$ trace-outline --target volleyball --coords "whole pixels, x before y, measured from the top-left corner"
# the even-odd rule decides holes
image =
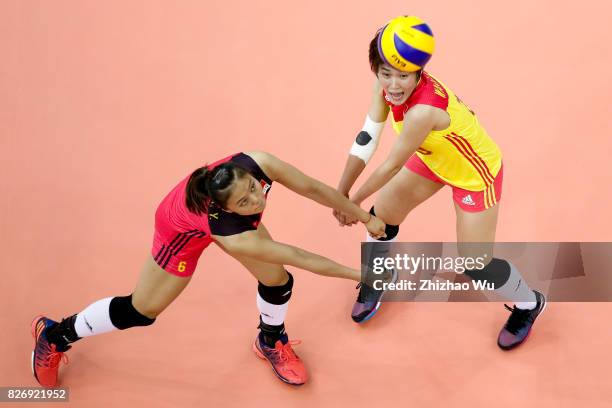
[[[378,37],[378,47],[379,53],[384,62],[401,71],[412,72],[420,70],[424,67],[431,57],[434,51],[435,45],[433,34],[429,26],[419,18],[414,16],[400,16],[392,20],[380,30]]]

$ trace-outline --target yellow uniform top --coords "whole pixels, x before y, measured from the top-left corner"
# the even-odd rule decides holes
[[[449,89],[429,74],[423,71],[418,84],[408,100],[400,105],[393,105],[385,98],[392,111],[392,124],[398,135],[403,127],[404,114],[413,106],[417,104],[430,105],[445,110],[450,118],[450,124],[447,129],[430,132],[416,153],[423,161],[438,177],[451,185],[470,191],[482,191],[492,184],[501,166],[502,156],[499,148],[480,124],[474,113]]]

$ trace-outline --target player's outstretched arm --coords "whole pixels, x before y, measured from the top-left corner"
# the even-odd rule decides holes
[[[331,187],[311,177],[306,175],[293,166],[283,161],[268,153],[262,152],[249,152],[248,154],[256,160],[269,177],[297,193],[323,205],[343,212],[349,214],[364,223],[370,235],[376,238],[385,237],[385,224],[380,220],[350,201]]]
[[[346,164],[338,185],[338,191],[342,194],[348,197],[351,189],[357,179],[374,154],[378,146],[383,129],[389,112],[389,108],[384,101],[383,96],[382,89],[377,78],[372,92],[372,98],[364,124],[361,130],[357,135],[350,149]]]
[[[257,231],[247,231],[239,234],[228,236],[212,236],[216,241],[228,254],[248,257],[264,262],[282,265],[289,265],[321,275],[329,277],[335,277],[360,281],[360,271],[340,264],[325,257],[318,255],[297,247],[282,243],[260,236]]]
[[[408,124],[403,127],[402,131],[393,146],[388,156],[385,160],[370,176],[366,181],[350,199],[357,204],[358,204],[374,193],[379,190],[395,176],[401,169],[405,163],[423,142],[429,133],[433,129],[436,119],[435,110],[436,108],[423,105],[419,105],[409,110],[406,115],[404,121]]]

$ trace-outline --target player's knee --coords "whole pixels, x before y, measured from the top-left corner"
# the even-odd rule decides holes
[[[258,292],[260,297],[269,303],[278,305],[283,304],[287,302],[291,296],[293,286],[294,282],[293,276],[287,271],[288,279],[286,283],[280,285],[274,286],[270,286],[261,282],[261,280],[258,284]]]
[[[386,224],[385,231],[386,236],[387,237],[378,239],[380,241],[389,241],[393,239],[398,235],[399,231],[399,225],[394,225]],[[373,215],[376,216],[375,210],[373,206],[372,206],[369,212]]]
[[[260,276],[259,283],[268,287],[279,287],[284,285],[291,280],[291,283],[293,280],[290,274],[284,268],[280,267],[278,271],[274,271],[264,276]]]
[[[113,298],[110,303],[109,310],[110,318],[113,325],[120,330],[138,326],[148,326],[154,323],[155,317],[152,318],[142,314],[145,313],[150,316],[156,316],[159,314],[154,311],[142,310],[142,313],[135,308],[132,302],[132,295],[130,294],[129,296]]]
[[[504,285],[509,279],[511,272],[511,268],[509,263],[503,259],[493,258],[483,269],[477,269],[467,270],[463,272],[473,280],[478,282],[482,281],[486,281],[486,283],[492,283],[495,289],[497,289]]]

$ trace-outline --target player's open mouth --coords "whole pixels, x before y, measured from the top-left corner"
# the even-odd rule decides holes
[[[388,94],[393,100],[397,101],[402,99],[404,95],[404,92],[388,92]]]

